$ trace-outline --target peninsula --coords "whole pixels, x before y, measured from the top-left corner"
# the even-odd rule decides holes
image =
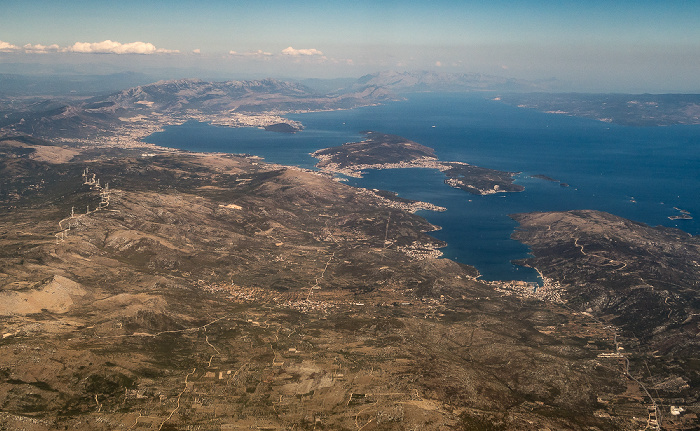
[[[511,216],[521,225],[512,237],[531,246],[534,257],[516,262],[522,265],[532,266],[540,272],[547,288],[558,290],[561,297],[572,307],[599,317],[604,322],[618,327],[627,344],[639,351],[655,352],[653,355],[638,355],[631,360],[640,362],[646,361],[653,372],[651,384],[661,396],[681,400],[697,400],[700,395],[700,387],[687,383],[697,381],[699,375],[697,368],[688,364],[697,353],[699,288],[700,272],[700,238],[672,228],[652,227],[603,212],[578,210],[563,212],[516,214]]]
[[[315,151],[312,156],[320,160],[316,165],[322,172],[337,173],[351,177],[362,177],[364,170],[375,169],[425,168],[441,170],[447,177],[444,182],[453,187],[461,189],[476,195],[483,195],[504,192],[515,192],[525,190],[521,185],[513,184],[514,173],[479,167],[462,162],[439,161],[433,149],[399,136],[371,131],[365,131],[366,140],[354,142]]]

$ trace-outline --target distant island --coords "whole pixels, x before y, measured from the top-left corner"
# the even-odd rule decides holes
[[[378,167],[383,165],[384,169],[395,167],[417,167],[421,166],[432,167],[432,163],[436,162],[437,158],[433,149],[422,145],[399,136],[371,131],[363,131],[362,134],[366,137],[363,141],[346,143],[340,146],[317,150],[312,155],[320,160],[317,165],[320,169],[338,172],[343,171],[349,176],[360,176],[361,169],[382,169]],[[398,166],[403,164],[407,166]]]
[[[297,132],[301,130],[301,127],[297,126],[287,123],[274,123],[276,124],[267,125],[263,127],[266,131],[270,131],[280,133],[287,133],[292,134]]]
[[[645,126],[692,125],[700,124],[700,94],[604,94],[564,93],[511,93],[495,97],[494,100],[522,108],[533,109],[547,113],[557,114],[588,118],[610,123],[631,126]]]
[[[540,174],[530,176],[533,178],[540,179],[551,182],[559,183],[561,187],[569,187],[569,183],[560,182],[560,181],[546,175]]]
[[[524,187],[513,183],[514,172],[508,172],[474,166],[463,162],[439,161],[433,149],[399,136],[371,131],[364,131],[365,141],[347,143],[340,146],[327,148],[315,151],[312,156],[320,160],[316,165],[321,171],[340,174],[351,177],[362,177],[364,170],[373,169],[426,168],[441,170],[447,177],[445,183],[453,187],[461,189],[475,195],[484,195],[505,192],[516,192],[523,191]]]
[[[692,220],[693,218],[690,212],[686,210],[681,209],[677,207],[674,207],[675,210],[679,212],[679,214],[677,215],[667,217],[671,220]]]

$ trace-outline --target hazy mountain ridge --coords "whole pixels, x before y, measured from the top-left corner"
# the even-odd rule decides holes
[[[136,104],[166,111],[171,111],[183,108],[211,108],[215,106],[223,108],[229,105],[232,109],[237,106],[235,102],[245,98],[268,97],[273,96],[277,97],[302,98],[320,97],[313,90],[300,84],[269,79],[257,81],[242,81],[208,82],[194,79],[162,81],[125,90],[107,98],[105,102],[113,102],[118,106],[124,108],[139,108]]]
[[[109,74],[36,74],[0,73],[0,96],[24,97],[33,96],[39,97],[48,95],[55,96],[89,97],[149,83],[154,81],[153,77],[146,74],[134,72],[124,72]]]
[[[435,92],[503,91],[521,92],[526,91],[543,91],[552,87],[553,81],[533,81],[476,73],[445,73],[430,71],[417,71],[407,72],[386,71],[367,75],[360,78],[347,89],[356,91],[361,88],[374,86],[390,90],[397,93],[430,91]]]

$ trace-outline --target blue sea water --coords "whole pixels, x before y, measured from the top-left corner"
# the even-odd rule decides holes
[[[443,251],[447,258],[474,265],[486,280],[510,280],[538,281],[534,270],[511,264],[511,260],[527,257],[529,248],[509,238],[517,224],[507,216],[519,212],[588,209],[601,210],[644,223],[678,228],[696,236],[700,231],[700,126],[630,127],[512,107],[476,95],[423,93],[411,95],[405,101],[351,110],[290,115],[305,125],[305,131],[292,135],[275,133],[253,128],[228,128],[193,122],[167,128],[148,137],[145,141],[164,146],[189,150],[255,154],[275,163],[312,168],[316,161],[308,154],[316,150],[361,139],[360,131],[370,130],[399,135],[435,149],[439,159],[446,161],[462,161],[489,168],[519,172],[516,182],[526,187],[524,192],[482,196],[474,196],[445,185],[443,175],[436,170],[416,169],[369,171],[363,179],[348,179],[351,185],[397,191],[402,197],[426,201],[448,208],[446,212],[423,212],[419,214],[443,229],[430,234],[449,243]],[[667,217],[681,214],[675,207],[692,212],[694,220],[671,220]],[[558,183],[530,177],[541,174],[571,185],[563,188]]]

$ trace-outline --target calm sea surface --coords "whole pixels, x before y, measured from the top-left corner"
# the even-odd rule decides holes
[[[483,196],[474,196],[445,185],[443,175],[435,170],[417,169],[369,171],[363,179],[349,179],[351,185],[397,191],[402,197],[426,201],[448,208],[446,212],[420,212],[422,216],[443,229],[430,234],[449,243],[443,251],[447,258],[474,265],[487,280],[538,280],[534,270],[511,264],[511,260],[528,256],[528,248],[509,237],[517,225],[507,215],[519,212],[583,209],[597,209],[649,224],[676,227],[694,235],[700,234],[700,126],[682,126],[646,128],[620,126],[589,120],[516,108],[472,95],[414,94],[407,101],[360,109],[293,115],[289,117],[304,123],[306,130],[293,135],[275,133],[253,128],[228,128],[193,122],[167,128],[146,138],[147,142],[178,149],[254,154],[276,163],[312,168],[316,161],[308,154],[319,149],[359,140],[361,131],[370,130],[399,135],[435,149],[439,159],[446,161],[462,161],[489,168],[519,172],[516,182],[525,186],[525,192]],[[667,217],[681,214],[674,207],[692,212],[694,220],[671,220]],[[541,174],[571,185],[563,188],[557,183],[530,177]]]

